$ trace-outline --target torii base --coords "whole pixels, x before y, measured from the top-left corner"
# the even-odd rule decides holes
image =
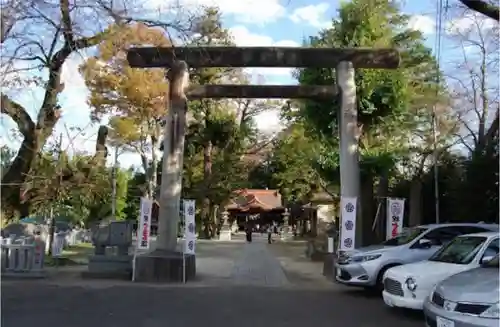
[[[185,254],[175,251],[155,250],[151,252],[137,255],[136,260],[135,281],[138,282],[174,283],[183,283],[184,275],[183,269],[185,268],[185,278],[186,282],[192,280],[196,277],[196,259],[195,255]]]

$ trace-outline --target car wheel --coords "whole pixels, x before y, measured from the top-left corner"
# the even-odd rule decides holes
[[[381,294],[384,289],[383,281],[383,277],[386,271],[391,268],[396,266],[398,265],[392,265],[384,267],[379,271],[379,273],[377,277],[377,281],[375,287],[376,291]]]

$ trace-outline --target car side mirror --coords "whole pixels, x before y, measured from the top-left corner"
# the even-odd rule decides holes
[[[419,240],[417,244],[418,244],[418,248],[426,249],[431,248],[432,244],[432,242],[430,240],[422,238],[422,239]]]
[[[485,264],[492,260],[495,257],[493,256],[483,256],[480,261],[480,264]]]

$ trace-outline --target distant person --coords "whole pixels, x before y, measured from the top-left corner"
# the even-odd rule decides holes
[[[272,244],[272,229],[270,224],[267,228],[267,232],[268,244]]]
[[[279,226],[275,225],[274,224],[273,229],[274,234],[278,235],[278,227]]]
[[[247,242],[252,242],[252,226],[249,224],[247,224],[246,227],[246,238]]]

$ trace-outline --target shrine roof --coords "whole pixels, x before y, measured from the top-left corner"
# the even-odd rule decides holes
[[[226,210],[232,210],[247,211],[251,209],[269,210],[278,209],[282,209],[282,200],[281,195],[278,190],[254,189],[242,189],[233,191],[233,194],[232,198],[226,206],[225,205]]]

